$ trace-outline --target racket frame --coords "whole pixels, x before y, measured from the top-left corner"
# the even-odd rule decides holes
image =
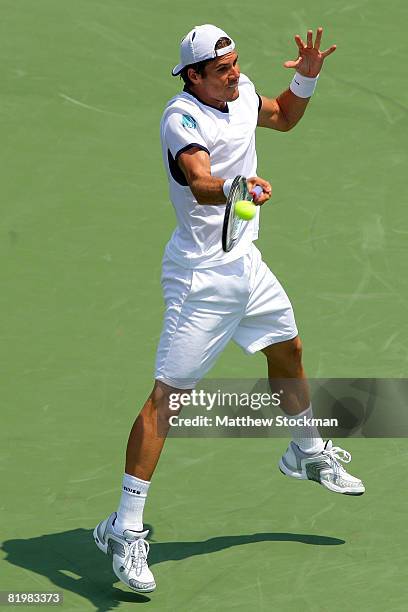
[[[250,200],[246,179],[243,175],[237,175],[232,182],[226,204],[223,223],[222,234],[222,247],[225,253],[231,251],[235,244],[240,234],[241,228],[246,221],[234,216],[235,202],[242,200]],[[230,227],[230,223],[234,223],[234,220],[236,224],[235,231]],[[230,237],[233,232],[233,238]]]

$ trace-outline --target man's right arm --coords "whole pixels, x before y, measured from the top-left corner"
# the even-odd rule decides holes
[[[211,175],[210,159],[208,153],[202,150],[197,147],[193,147],[182,153],[178,159],[178,163],[194,196],[199,204],[221,204],[227,202],[223,190],[224,179],[218,178]]]
[[[226,200],[223,190],[225,179],[212,176],[211,173],[210,158],[208,153],[197,147],[193,147],[182,153],[178,158],[178,163],[194,196],[199,204],[210,205],[225,204]],[[256,185],[260,185],[264,191],[256,201],[260,205],[267,201],[271,195],[271,185],[266,181],[258,177],[252,177],[248,180],[248,187],[250,191]]]

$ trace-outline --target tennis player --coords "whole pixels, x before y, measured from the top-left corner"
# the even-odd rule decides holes
[[[255,130],[257,126],[282,131],[291,130],[302,117],[314,92],[324,60],[335,51],[335,45],[321,52],[322,28],[318,28],[314,41],[312,31],[307,32],[306,43],[299,35],[295,36],[298,53],[297,60],[284,62],[285,67],[296,69],[289,87],[276,98],[260,96],[249,78],[240,72],[234,41],[220,28],[208,24],[195,27],[182,39],[180,62],[172,71],[173,76],[180,75],[184,82],[184,90],[168,102],[161,121],[161,138],[164,163],[168,178],[171,198],[177,217],[177,227],[165,249],[162,278],[166,312],[157,354],[154,388],[132,428],[127,447],[125,471],[119,508],[94,529],[96,545],[104,552],[112,555],[114,572],[121,581],[137,592],[149,593],[157,587],[147,563],[149,545],[146,539],[148,531],[143,529],[143,511],[151,480],[165,440],[164,435],[158,435],[158,419],[166,419],[169,413],[169,394],[190,390],[205,376],[229,341],[234,340],[249,355],[261,350],[266,357],[269,379],[298,379],[298,391],[289,394],[283,409],[299,423],[291,428],[293,440],[279,462],[280,471],[292,478],[315,480],[330,491],[358,496],[365,491],[362,481],[348,474],[339,461],[350,462],[350,454],[321,438],[317,428],[300,426],[312,413],[301,357],[301,345],[291,303],[279,282],[264,262],[254,243],[258,230],[258,216],[248,222],[231,252],[224,252],[220,243],[226,198],[235,175],[247,176],[250,191],[258,184],[263,190],[256,203],[263,205],[271,196],[271,184],[256,174]]]

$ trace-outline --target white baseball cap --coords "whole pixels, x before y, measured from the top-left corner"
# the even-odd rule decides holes
[[[235,43],[222,29],[210,24],[203,25],[194,27],[182,40],[180,46],[180,63],[173,68],[172,75],[177,76],[185,66],[206,60],[212,59],[227,54],[235,49]],[[231,39],[231,44],[216,51],[215,46],[218,40],[224,37]]]

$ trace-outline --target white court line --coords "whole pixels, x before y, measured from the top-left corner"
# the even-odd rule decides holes
[[[113,112],[104,110],[94,106],[88,105],[65,94],[61,92],[57,92],[59,96],[67,101],[86,109],[101,113],[120,117],[127,118],[125,115],[123,115]]]

